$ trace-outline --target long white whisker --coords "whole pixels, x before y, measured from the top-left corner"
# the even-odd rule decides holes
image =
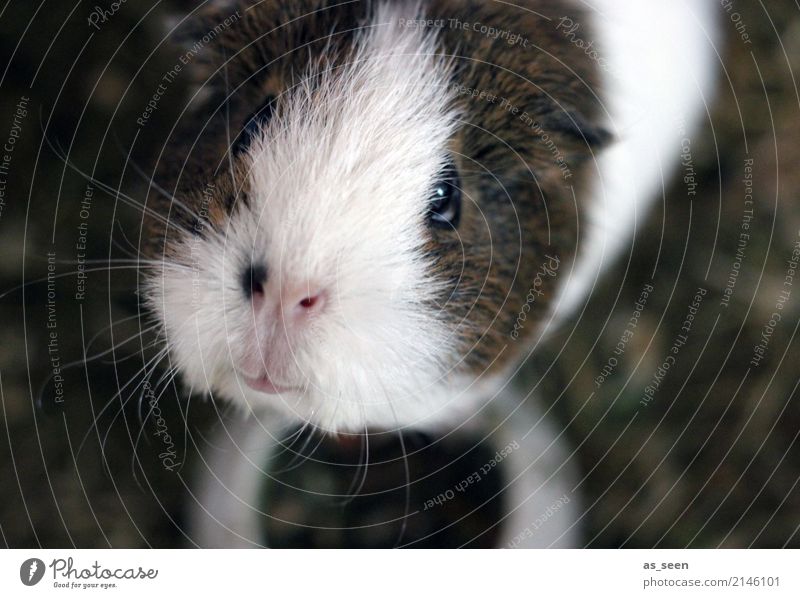
[[[92,431],[99,423],[99,419],[111,405],[116,398],[121,395],[128,386],[137,379],[140,373],[146,372],[147,368],[158,359],[158,362],[166,356],[168,352],[168,347],[165,347],[152,358],[146,362],[144,366],[134,373],[130,380],[112,396],[101,410],[97,413],[78,447],[76,454],[76,459],[80,454],[84,445]],[[134,389],[137,389],[146,380],[146,376]]]

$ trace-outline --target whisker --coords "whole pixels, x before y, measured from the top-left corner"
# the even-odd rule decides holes
[[[364,431],[361,441],[359,460],[359,467],[347,492],[348,498],[341,503],[344,505],[351,503],[361,492],[365,484],[368,474],[370,453],[369,448],[369,433],[367,424],[367,420],[363,404],[360,405]]]
[[[166,260],[159,260],[144,258],[131,257],[127,258],[90,259],[81,261],[77,260],[54,260],[55,264],[70,265],[87,264],[91,265],[104,264],[149,265],[155,267],[175,266],[187,269],[190,269],[183,264],[179,264]]]
[[[231,178],[232,187],[236,192],[236,183],[235,179],[232,152],[232,143],[230,129],[230,86],[228,72],[228,61],[227,52],[222,47],[224,61],[223,64],[223,71],[225,86],[225,124],[227,147],[226,155],[228,163],[228,167]]]
[[[111,347],[97,354],[90,356],[85,356],[86,352],[92,341],[96,339],[103,331],[99,332],[84,349],[84,358],[66,364],[60,368],[64,370],[80,365],[90,363],[104,356],[114,352],[126,344],[148,333],[161,326],[159,322],[143,329],[127,338],[115,344]],[[151,343],[144,347],[149,348],[159,343],[160,339],[156,339]],[[133,357],[141,355],[138,352],[127,358]],[[121,358],[112,362],[113,363],[121,361]],[[50,380],[49,376],[45,384]],[[111,326],[104,328],[105,331]],[[115,324],[119,324],[118,320]],[[130,317],[125,320],[130,320]]]
[[[125,318],[106,327],[95,335],[83,349],[84,357],[75,361],[64,364],[60,369],[62,372],[78,366],[87,364],[117,349],[131,341],[151,331],[159,325],[159,323],[145,329],[115,345],[109,349],[99,354],[89,357],[86,356],[87,349],[95,339],[114,324],[132,319],[133,318]],[[51,373],[43,381],[37,396],[37,405],[41,407],[44,401],[43,395],[46,388],[50,381],[54,378],[55,374]],[[160,341],[157,339],[147,345],[146,348],[156,346]],[[116,362],[120,362],[138,355],[138,352],[128,357],[116,360]]]
[[[0,294],[0,299],[3,299],[9,295],[16,292],[33,285],[44,283],[54,279],[58,279],[75,276],[81,273],[106,272],[129,270],[138,270],[141,266],[137,264],[122,264],[105,267],[89,268],[67,272],[62,272],[57,274],[53,274],[35,279],[16,286]],[[191,270],[187,265],[171,263],[160,264],[166,270],[173,269]],[[142,264],[146,268],[157,268],[158,266],[154,265]]]
[[[325,438],[326,430],[311,423],[310,417],[306,423],[308,427],[314,428],[308,434],[306,439],[303,445],[299,451],[295,452],[295,456],[286,468],[276,473],[285,473],[298,468],[311,458]],[[320,438],[312,451],[307,455],[305,454],[310,443],[315,433],[319,433]],[[330,417],[328,429],[333,422],[338,412],[339,404],[338,400]]]
[[[170,205],[175,205],[182,209],[188,215],[198,220],[202,218],[196,211],[189,207],[175,196],[156,183],[152,176],[148,176],[138,165],[135,161],[130,160],[131,166],[136,173],[141,175],[148,185],[157,191],[161,195],[170,201]]]
[[[139,248],[135,247],[127,237],[124,230],[119,221],[115,219],[114,224],[118,231],[117,237],[112,235],[112,240],[115,247],[131,258],[135,258],[141,256],[142,250]],[[118,240],[121,235],[123,241],[127,244],[127,248]]]
[[[101,443],[101,453],[105,455],[105,447],[114,424],[119,416],[123,414],[126,406],[134,396],[140,386],[143,390],[140,394],[139,409],[141,409],[142,400],[146,390],[146,384],[148,384],[156,368],[160,361],[158,361],[145,376],[140,384],[133,388],[127,398],[121,401],[120,407],[115,414],[108,426],[107,430]],[[154,396],[157,389],[164,377],[162,374],[162,378],[152,387]],[[144,426],[141,416],[141,411],[139,411],[140,431]],[[134,444],[134,455],[136,447]]]
[[[183,442],[184,450],[188,451],[189,443],[188,445],[189,425],[189,411],[191,400],[191,388],[190,391],[186,396],[186,408],[185,413],[181,406],[181,401],[178,402],[178,409],[182,419],[183,423],[184,440]]]
[[[90,339],[84,346],[83,349],[84,353],[86,353],[88,349],[103,333],[111,328],[115,325],[119,325],[141,317],[141,314],[135,314],[116,321],[111,322],[108,326],[106,326],[101,329],[93,336]]]
[[[390,407],[395,421],[395,426],[403,457],[403,461],[406,481],[405,486],[405,506],[400,531],[394,547],[399,548],[407,530],[407,522],[409,517],[411,496],[410,494],[411,478],[408,456],[403,435],[403,431],[400,426],[396,411],[393,404],[389,402]]]
[[[124,193],[120,189],[116,189],[112,186],[84,172],[67,157],[60,148],[55,147],[49,139],[45,138],[46,142],[59,159],[69,168],[102,191],[119,201],[150,216],[168,226],[181,230],[191,236],[192,231],[174,220],[169,220],[162,215]],[[195,214],[189,211],[190,216],[197,218]],[[178,203],[184,210],[188,209]],[[172,200],[177,201],[174,197]]]
[[[325,439],[325,434],[308,422],[307,422],[312,429],[308,430],[303,444],[299,450],[294,452],[294,456],[287,466],[274,473],[278,474],[283,474],[294,470],[305,464],[313,455]],[[308,448],[315,435],[319,435],[319,439],[313,449],[306,455]]]
[[[274,457],[278,457],[291,450],[291,449],[303,435],[309,427],[309,421],[304,421],[297,429],[297,430],[286,437],[280,439],[279,443],[280,445],[280,449],[274,452]]]
[[[146,362],[144,366],[134,373],[130,380],[123,386],[108,400],[103,408],[97,413],[78,447],[76,458],[79,456],[87,440],[93,429],[99,425],[99,419],[111,405],[116,398],[121,395],[128,386],[137,379],[139,375],[147,370],[147,369],[154,361],[163,359],[168,353],[168,347],[165,347],[162,351],[158,352],[155,356]],[[138,383],[134,390],[138,388],[144,381],[144,379]]]

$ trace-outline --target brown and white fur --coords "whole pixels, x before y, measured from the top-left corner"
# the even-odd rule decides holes
[[[512,511],[506,524],[510,538],[572,486],[568,451],[549,422],[518,406],[526,398],[508,384],[537,341],[582,304],[601,272],[625,248],[638,220],[678,162],[682,133],[675,121],[697,125],[713,78],[713,3],[682,0],[528,0],[515,3],[469,0],[442,0],[338,3],[318,0],[217,3],[192,22],[194,32],[218,31],[203,50],[198,91],[161,169],[161,184],[175,200],[155,194],[147,204],[165,218],[151,220],[149,256],[164,265],[148,280],[148,302],[164,328],[172,359],[189,390],[233,402],[257,417],[224,435],[236,446],[255,442],[266,454],[284,426],[301,421],[332,433],[385,429],[482,429],[490,421],[498,424],[493,443],[517,438],[524,446],[509,461]],[[240,448],[211,465],[195,523],[204,545],[251,544],[253,491],[258,478],[250,456],[231,463]],[[462,200],[459,218],[451,227],[431,226],[430,204],[438,179],[454,167]],[[521,545],[579,545],[576,500],[563,515]],[[508,34],[459,27],[453,19]],[[222,30],[219,23],[237,10],[240,18]],[[248,122],[246,145],[237,141]],[[520,311],[527,305],[524,327],[519,326]],[[256,122],[250,116],[268,103]]]

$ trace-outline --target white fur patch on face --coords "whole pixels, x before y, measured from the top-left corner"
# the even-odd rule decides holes
[[[184,240],[182,250],[193,272],[165,265],[163,274],[150,280],[152,305],[165,324],[172,358],[194,392],[207,392],[252,408],[271,407],[291,420],[309,421],[329,431],[363,430],[365,426],[425,425],[447,417],[459,402],[449,370],[457,360],[454,344],[435,299],[441,290],[423,247],[426,240],[426,214],[435,181],[448,159],[448,143],[457,126],[449,89],[450,70],[429,33],[398,25],[399,18],[416,17],[384,4],[358,37],[355,53],[341,66],[309,72],[247,150],[249,202],[239,202],[223,235]],[[326,297],[324,306],[302,323],[288,322],[290,290],[312,288]],[[242,273],[251,263],[264,267],[268,274],[263,290],[266,302],[275,301],[276,310],[258,308],[241,288]],[[251,389],[244,379],[266,374],[273,383],[292,390],[271,395]]]

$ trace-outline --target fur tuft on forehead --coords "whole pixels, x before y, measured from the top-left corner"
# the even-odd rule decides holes
[[[357,35],[354,51],[339,64],[314,64],[300,82],[280,99],[277,114],[249,152],[249,187],[256,204],[268,209],[268,219],[278,225],[271,237],[278,242],[303,244],[304,238],[287,238],[303,232],[347,238],[340,227],[359,233],[350,237],[353,242],[391,244],[390,251],[419,247],[423,241],[424,216],[434,181],[449,159],[448,143],[455,130],[457,116],[453,108],[449,63],[438,53],[434,37],[402,24],[410,15],[398,5],[381,4],[374,17]]]

